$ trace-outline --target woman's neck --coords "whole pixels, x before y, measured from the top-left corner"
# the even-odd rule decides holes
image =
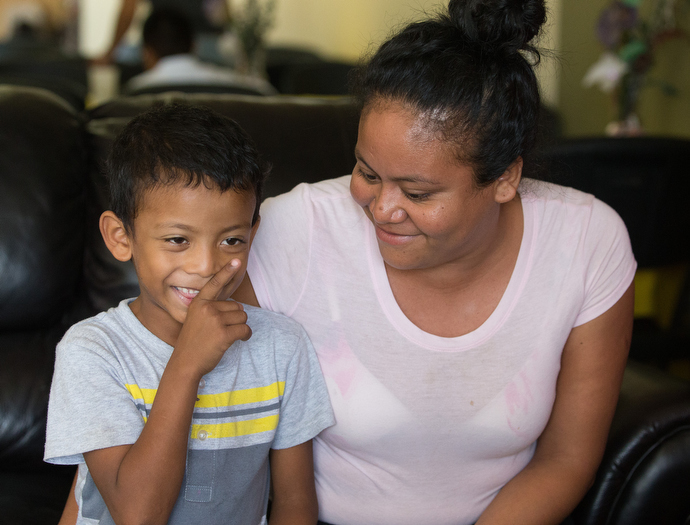
[[[510,281],[518,256],[522,239],[524,225],[521,201],[517,198],[502,206],[490,242],[485,242],[477,249],[462,257],[434,267],[410,270],[401,270],[385,265],[391,289],[398,305],[410,321],[426,332],[445,337],[455,337],[474,331],[486,321],[498,305]]]

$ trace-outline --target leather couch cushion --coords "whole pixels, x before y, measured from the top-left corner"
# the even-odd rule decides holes
[[[74,300],[74,295],[80,275],[84,240],[84,205],[85,159],[82,128],[78,115],[63,100],[45,90],[0,86],[0,220],[0,329],[20,329],[39,328],[51,325]]]

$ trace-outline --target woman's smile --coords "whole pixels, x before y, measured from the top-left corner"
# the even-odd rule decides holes
[[[413,241],[418,236],[416,235],[396,233],[388,230],[375,223],[374,222],[376,234],[379,241],[390,245],[394,245],[399,246],[407,244]]]

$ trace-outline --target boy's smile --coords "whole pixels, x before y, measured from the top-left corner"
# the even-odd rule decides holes
[[[247,192],[239,193],[233,190],[222,192],[216,189],[208,189],[202,184],[196,187],[187,187],[181,184],[159,186],[145,192],[141,200],[131,235],[127,239],[139,282],[140,296],[129,305],[132,311],[147,329],[166,342],[174,346],[187,313],[188,307],[201,288],[223,267],[235,258],[242,263],[237,273],[218,299],[227,299],[243,280],[250,246],[259,221],[252,227],[251,222],[255,207],[255,197]]]

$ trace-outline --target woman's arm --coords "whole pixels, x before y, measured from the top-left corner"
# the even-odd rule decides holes
[[[563,351],[561,369],[558,380],[556,398],[550,420],[538,441],[534,457],[521,472],[505,485],[477,522],[477,525],[497,524],[555,525],[564,520],[579,502],[591,485],[602,457],[619,393],[631,339],[633,312],[633,284],[618,302],[601,316],[572,330]]]
[[[270,454],[271,475],[273,493],[270,517],[269,521],[270,525],[314,525],[318,518],[318,507],[314,480],[312,446],[311,440],[299,445],[285,449],[271,449]]]

